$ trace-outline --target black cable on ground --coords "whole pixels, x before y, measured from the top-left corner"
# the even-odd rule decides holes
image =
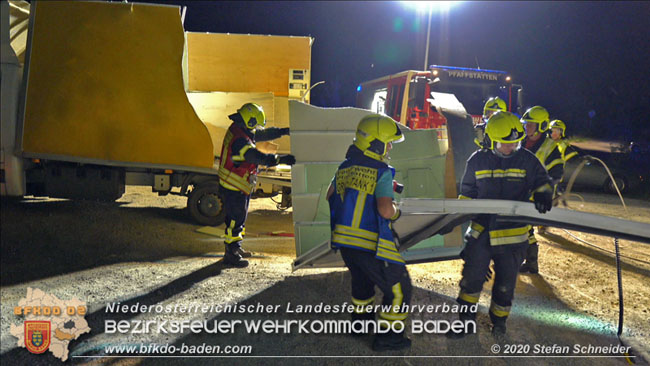
[[[618,326],[617,337],[621,346],[625,346],[624,342],[622,341],[621,336],[623,331],[624,315],[623,290],[622,283],[622,274],[620,257],[619,240],[616,236],[614,239],[616,259],[617,275],[618,288],[619,302],[619,317]],[[632,356],[631,347],[630,351],[624,353],[626,361],[631,364],[635,364],[634,357],[629,357]]]

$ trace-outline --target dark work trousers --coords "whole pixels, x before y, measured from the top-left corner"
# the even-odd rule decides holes
[[[460,284],[461,291],[457,302],[462,305],[472,305],[478,302],[489,268],[490,262],[494,261],[494,281],[492,292],[490,311],[490,318],[494,324],[505,324],[513,300],[516,282],[520,267],[525,256],[528,242],[495,246],[490,245],[488,229],[486,230],[476,239],[466,239],[466,246],[462,254],[464,262]],[[476,314],[460,314],[461,320],[474,319]]]
[[[226,213],[225,220],[225,242],[229,250],[233,252],[238,250],[241,246],[242,237],[241,234],[244,228],[250,199],[250,195],[245,194],[240,191],[234,191],[220,186],[220,194],[224,205],[224,209]]]
[[[374,253],[354,249],[344,248],[340,248],[341,255],[347,267],[351,273],[351,294],[354,299],[363,300],[367,300],[373,298],[375,294],[374,286],[376,285],[383,293],[383,298],[382,305],[394,305],[394,301],[396,297],[401,297],[401,302],[397,305],[401,306],[410,304],[412,289],[411,280],[405,265],[397,264],[377,259]],[[391,321],[391,314],[386,314],[380,313],[380,318],[386,317],[386,320]]]

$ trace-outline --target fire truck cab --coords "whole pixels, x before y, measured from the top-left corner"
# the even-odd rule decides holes
[[[437,111],[430,101],[433,93],[442,93],[453,94],[462,103],[468,114],[472,116],[474,124],[480,122],[482,115],[484,103],[491,97],[498,96],[507,102],[508,110],[517,113],[521,113],[523,94],[523,89],[521,85],[513,84],[511,76],[504,71],[432,65],[429,71],[406,71],[361,83],[357,88],[356,106],[387,115],[412,129],[419,129],[442,128],[446,123],[445,117]]]

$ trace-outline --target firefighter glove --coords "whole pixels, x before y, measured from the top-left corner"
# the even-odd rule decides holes
[[[288,128],[280,128],[281,137],[282,136],[289,135],[290,133],[290,128],[286,127]]]
[[[539,213],[544,213],[551,210],[552,206],[552,193],[549,191],[543,191],[539,192],[534,192],[533,199],[535,204],[535,208],[537,209]]]
[[[296,160],[294,156],[290,154],[286,155],[282,155],[278,157],[278,164],[294,165],[296,162]]]

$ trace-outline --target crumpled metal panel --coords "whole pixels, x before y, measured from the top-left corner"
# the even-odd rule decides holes
[[[399,250],[403,252],[429,237],[447,232],[481,214],[496,214],[497,220],[510,221],[518,221],[528,224],[561,228],[646,243],[650,245],[650,224],[638,222],[556,207],[544,214],[537,213],[533,203],[503,200],[467,200],[445,199],[402,199],[401,204],[402,216],[393,226],[400,245]],[[309,267],[338,267],[343,265],[339,255],[331,248],[329,242],[324,242],[305,255],[296,259],[293,264],[294,269]],[[418,263],[457,258],[461,248],[434,248],[429,254],[419,252],[417,256],[405,257],[408,263]]]

